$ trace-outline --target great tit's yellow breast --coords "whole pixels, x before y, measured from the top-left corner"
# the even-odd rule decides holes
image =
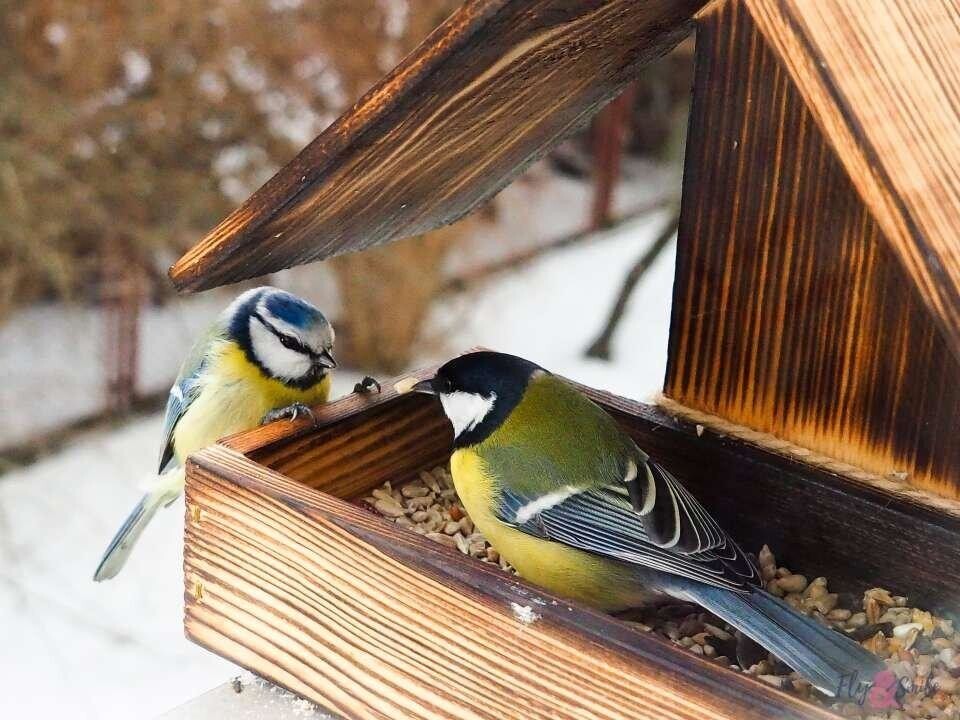
[[[608,611],[622,610],[643,605],[651,600],[651,594],[638,587],[629,566],[522,532],[499,520],[494,514],[497,498],[497,479],[487,474],[481,456],[470,448],[460,448],[451,456],[451,472],[457,492],[466,511],[478,529],[498,552],[516,569],[520,576],[557,594]]]
[[[332,382],[328,373],[320,382],[308,389],[302,390],[288,386],[278,380],[264,376],[257,366],[248,361],[242,349],[233,342],[225,343],[217,353],[203,377],[203,387],[175,428],[173,437],[175,454],[182,463],[189,455],[229,435],[256,427],[268,411],[298,402],[310,405],[326,402]]]

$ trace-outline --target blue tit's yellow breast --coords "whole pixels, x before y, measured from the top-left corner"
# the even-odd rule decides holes
[[[174,432],[174,449],[177,457],[182,463],[188,455],[216,442],[226,436],[256,427],[268,411],[298,402],[311,405],[325,402],[329,395],[331,381],[329,373],[313,387],[302,390],[288,386],[278,380],[267,377],[247,359],[243,351],[235,342],[224,342],[218,347],[201,379],[201,391],[177,425]]]
[[[493,512],[497,502],[498,482],[486,470],[480,455],[470,448],[456,450],[451,458],[451,472],[457,492],[465,509],[477,528],[522,577],[559,595],[605,610],[615,611],[643,605],[651,599],[651,595],[637,585],[628,565],[527,534],[499,520]]]

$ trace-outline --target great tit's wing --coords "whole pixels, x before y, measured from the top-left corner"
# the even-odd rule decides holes
[[[202,388],[201,379],[208,363],[211,352],[216,343],[223,340],[225,331],[222,323],[218,321],[196,340],[182,364],[178,375],[168,395],[162,431],[161,449],[159,463],[159,472],[163,473],[175,464],[173,440],[173,434],[178,423],[199,394]]]
[[[720,527],[693,496],[666,470],[652,461],[644,461],[638,466],[629,461],[622,479],[613,482],[553,484],[553,491],[533,493],[519,489],[512,483],[500,483],[496,513],[499,519],[529,534],[563,543],[589,552],[731,590],[744,590],[759,583],[759,573],[752,561]],[[499,477],[517,464],[545,469],[555,478],[563,476],[563,471],[551,458],[540,455],[532,462],[529,449],[498,447],[483,454],[489,470]]]

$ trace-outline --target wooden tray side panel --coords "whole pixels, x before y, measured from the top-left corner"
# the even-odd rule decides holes
[[[279,443],[249,454],[251,458],[298,482],[337,497],[352,498],[370,490],[389,478],[397,482],[408,480],[422,470],[428,470],[446,462],[452,450],[452,430],[448,421],[433,399],[422,395],[411,395],[371,407],[368,411],[285,443]]]
[[[410,532],[405,532],[360,509],[282,478],[227,448],[215,447],[201,453],[188,466],[185,566],[186,633],[192,640],[346,717],[427,720],[520,720],[555,719],[656,720],[805,718],[825,720],[834,716],[754,681],[701,660],[651,636],[638,633],[605,616],[574,606]],[[533,614],[527,623],[517,614],[517,606]]]
[[[703,0],[470,0],[381,82],[173,266],[170,276],[179,289],[200,290],[418,234],[458,219],[506,185],[531,162],[581,124],[622,89],[643,64],[666,52],[693,29],[690,19]]]
[[[416,394],[398,395],[394,388],[394,380],[382,382],[382,391],[374,394],[352,394],[338,400],[313,407],[314,420],[278,421],[223,439],[222,444],[281,474],[302,484],[340,498],[354,498],[378,486],[387,479],[399,482],[409,479],[422,470],[428,470],[446,462],[452,450],[452,429],[435,400]],[[436,368],[426,368],[414,374],[421,378],[431,376]]]
[[[885,488],[834,475],[710,431],[698,434],[693,425],[675,421],[656,408],[583,386],[577,387],[614,415],[640,447],[671,469],[745,549],[756,553],[764,543],[769,543],[784,564],[809,576],[826,575],[835,589],[857,592],[879,584],[935,611],[960,614],[960,502],[891,482]],[[436,400],[417,396],[398,396],[386,382],[383,394],[370,397],[352,396],[314,408],[321,426],[312,429],[307,421],[275,423],[225,440],[227,447],[243,453],[272,470],[293,473],[298,481],[339,498],[356,498],[388,479],[399,483],[422,469],[445,462],[450,448],[450,429]],[[422,378],[433,373],[428,369],[416,374]]]
[[[910,484],[952,497],[960,497],[960,444],[956,440],[960,410],[960,367],[916,291],[786,73],[739,1],[712,5],[698,30],[696,78],[686,162],[666,393],[677,401],[882,475],[906,476]]]

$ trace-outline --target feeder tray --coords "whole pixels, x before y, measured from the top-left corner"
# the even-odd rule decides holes
[[[452,440],[448,422],[432,399],[386,391],[371,399],[354,396],[318,408],[318,424],[282,422],[228,439],[193,456],[187,467],[185,569],[186,633],[194,642],[348,718],[583,718],[834,718],[835,714],[694,655],[610,617],[563,600],[502,571],[402,528],[351,502],[388,480],[401,482],[447,461]],[[789,566],[825,574],[841,589],[882,585],[940,613],[957,610],[956,577],[960,577],[960,517],[809,467],[675,420],[655,408],[587,388],[581,388],[614,415],[628,433],[655,458],[665,463],[746,546],[773,543]]]

